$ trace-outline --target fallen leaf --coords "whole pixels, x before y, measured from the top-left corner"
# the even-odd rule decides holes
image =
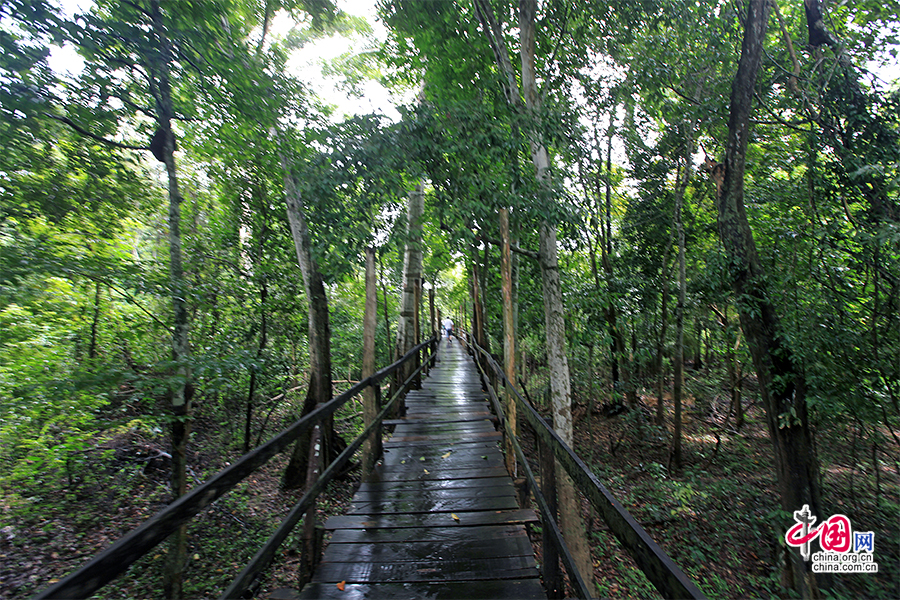
[[[345,590],[345,586],[346,582],[345,580],[336,584],[336,586],[340,591],[344,591]]]
[[[449,458],[449,457],[451,454],[452,450],[442,455],[443,460],[444,459]]]
[[[401,464],[405,464],[406,461],[405,460],[401,460]]]
[[[429,474],[429,471],[427,469],[423,469],[425,474]]]
[[[487,460],[488,456],[487,458],[487,455],[482,455],[481,458],[485,460]]]
[[[451,517],[456,521],[459,522],[460,520],[460,519],[455,513],[451,513]]]
[[[421,456],[419,460],[423,462],[426,460],[424,456]]]

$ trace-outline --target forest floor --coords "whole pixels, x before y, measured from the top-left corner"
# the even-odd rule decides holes
[[[638,429],[634,412],[608,417],[597,411],[585,418],[583,405],[576,427],[576,449],[603,483],[670,556],[710,598],[790,598],[780,586],[777,559],[784,533],[775,526],[779,514],[770,444],[759,404],[749,403],[745,424],[739,431],[724,423],[727,407],[706,402],[701,410],[689,397],[684,408],[684,467],[676,472],[669,463],[669,434],[649,424],[655,397],[641,397],[643,423]],[[109,432],[67,477],[0,491],[0,598],[25,598],[73,570],[166,505],[168,496],[165,436],[160,432],[133,428]],[[826,507],[849,517],[854,531],[873,531],[879,573],[834,576],[834,587],[825,595],[837,598],[900,598],[900,465],[880,453],[873,464],[871,443],[866,447],[850,425],[818,425],[817,440],[823,476]],[[284,492],[278,485],[288,457],[279,456],[191,522],[185,593],[188,598],[217,598],[299,498],[298,491]],[[585,502],[592,545],[598,596],[617,598],[658,598],[656,592]],[[162,598],[160,574],[167,550],[163,543],[96,595],[100,598]],[[202,417],[195,422],[190,461],[194,482],[203,481],[241,453],[221,453],[223,426]],[[297,542],[290,539],[258,587],[257,598],[281,587],[296,588]],[[319,519],[339,513],[351,498],[359,469],[331,485],[319,501]],[[350,418],[341,422],[349,439],[355,426]]]
[[[780,584],[785,532],[777,524],[783,522],[775,481],[773,453],[760,403],[752,402],[747,406],[744,426],[735,430],[733,417],[726,423],[728,408],[726,394],[718,394],[712,402],[697,403],[689,397],[683,406],[683,467],[676,471],[670,457],[671,398],[666,397],[667,428],[651,426],[656,407],[656,396],[641,396],[641,428],[629,413],[609,418],[596,411],[587,419],[581,406],[581,421],[576,423],[576,450],[603,483],[685,573],[711,598],[791,598]],[[899,449],[891,443],[891,455],[879,454],[877,463],[872,462],[872,452],[847,424],[828,426],[818,423],[816,439],[823,478],[823,502],[833,514],[847,515],[854,531],[874,532],[877,574],[834,574],[831,590],[822,590],[825,597],[856,599],[900,599],[900,464],[894,459]],[[600,597],[627,598],[660,597],[601,521],[584,503],[585,514],[589,516],[597,592]],[[891,440],[890,432],[882,431],[882,439]],[[819,523],[831,515],[819,515]]]

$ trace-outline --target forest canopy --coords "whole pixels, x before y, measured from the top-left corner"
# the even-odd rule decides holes
[[[0,7],[0,509],[4,563],[45,544],[49,550],[20,569],[4,564],[0,597],[30,596],[229,463],[369,374],[363,370],[367,251],[374,259],[376,297],[375,364],[384,367],[433,334],[444,316],[498,358],[562,437],[639,518],[710,596],[782,594],[886,597],[897,596],[900,429],[900,6],[897,1],[632,1],[380,0],[363,16],[354,3],[325,0],[100,0],[60,6],[49,0],[5,0]],[[146,583],[169,598],[221,592],[225,583],[200,576],[252,555],[273,515],[245,499],[223,504],[247,537],[208,557],[188,528],[177,531],[159,564],[119,585],[125,594]],[[845,513],[857,529],[875,532],[879,574],[818,578],[782,537],[803,504],[821,517]],[[559,483],[564,533],[600,596],[620,595],[636,568],[606,565],[603,535],[562,476]],[[756,547],[723,559],[735,573],[714,570],[712,533],[739,513]],[[307,485],[310,441],[303,438],[270,474],[275,498]],[[365,425],[361,400],[322,429],[327,458]],[[321,76],[295,67],[300,52],[324,52],[323,40],[347,40],[346,50],[320,61]],[[749,470],[761,490],[739,490]],[[632,595],[642,598],[649,587],[640,577]],[[339,103],[319,92],[333,83]],[[65,531],[77,539],[61,550]]]

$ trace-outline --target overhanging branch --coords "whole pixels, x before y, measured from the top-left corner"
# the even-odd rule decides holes
[[[121,143],[113,140],[108,139],[90,132],[66,117],[54,115],[50,113],[44,112],[44,115],[67,125],[80,134],[110,146],[122,149],[131,150],[150,150],[149,146],[138,146]]]

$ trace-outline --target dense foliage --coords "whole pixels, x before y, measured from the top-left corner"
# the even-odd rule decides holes
[[[436,293],[438,310],[464,328],[473,326],[472,278],[478,278],[489,346],[501,356],[503,341],[498,209],[511,209],[520,383],[539,406],[549,389],[540,268],[536,260],[541,222],[557,229],[576,429],[592,441],[595,414],[616,415],[627,397],[631,411],[608,428],[610,455],[626,437],[638,448],[668,446],[675,430],[671,408],[674,362],[690,367],[684,382],[690,421],[712,423],[743,449],[741,431],[760,394],[740,317],[755,309],[731,287],[735,268],[717,229],[716,164],[724,158],[730,101],[747,14],[741,2],[544,2],[537,16],[536,62],[542,102],[536,113],[515,109],[496,59],[518,45],[518,2],[385,0],[377,7],[388,33],[378,47],[328,65],[351,88],[367,77],[420,94],[395,123],[374,114],[337,119],[289,68],[292,51],[324,35],[370,33],[369,25],[325,1],[99,1],[72,17],[43,0],[11,0],[0,6],[0,376],[0,519],[7,538],[39,521],[60,491],[78,497],[104,482],[96,467],[127,439],[152,439],[165,455],[174,389],[192,385],[200,437],[224,457],[243,453],[299,415],[309,375],[306,296],[285,206],[285,171],[298,183],[329,302],[335,386],[360,378],[364,300],[363,251],[375,246],[379,260],[377,365],[392,361],[403,263],[405,195],[420,181],[427,181],[424,278]],[[849,445],[851,460],[825,450],[819,458],[828,509],[868,523],[886,548],[897,534],[900,427],[900,87],[868,70],[896,63],[899,6],[893,2],[825,3],[827,30],[813,29],[799,3],[774,2],[757,82],[744,185],[744,205],[784,344],[805,384],[805,400],[818,449]],[[687,443],[687,472],[661,459],[639,469],[682,494],[678,510],[724,490],[698,491],[702,445]],[[159,158],[161,72],[167,73],[181,198],[172,205],[172,167]],[[874,505],[849,507],[845,480],[833,474],[848,469],[875,481]],[[186,304],[189,322],[190,358],[173,353],[176,296]],[[898,553],[886,549],[873,596],[896,592]],[[171,211],[179,205],[184,284],[171,274]],[[69,75],[52,71],[49,56],[62,48],[78,51],[85,68]],[[773,544],[790,517],[774,507],[753,524]],[[540,142],[550,150],[552,183],[537,182],[529,152]],[[163,70],[152,18],[158,12],[172,41],[172,57]],[[506,48],[493,47],[480,19],[490,6]],[[276,17],[296,24],[282,38],[268,31]],[[834,593],[855,594],[862,584],[841,579]],[[776,415],[781,427],[791,427],[799,417],[790,411]],[[358,415],[349,414],[347,431],[358,429]]]

